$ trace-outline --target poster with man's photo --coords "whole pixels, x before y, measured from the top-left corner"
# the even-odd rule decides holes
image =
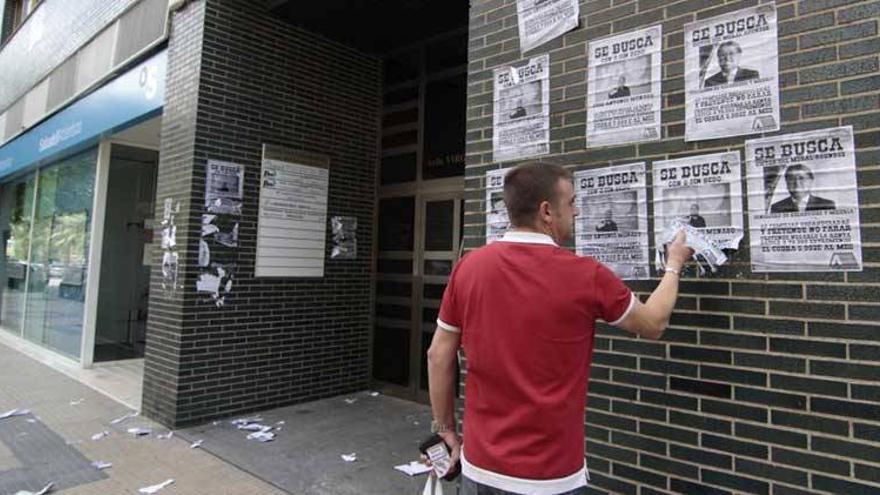
[[[579,16],[579,0],[517,0],[517,8],[520,42],[521,52],[527,52],[577,27]]]
[[[205,188],[205,207],[209,213],[240,215],[243,195],[244,165],[216,160],[208,160]]]
[[[854,144],[852,127],[847,126],[746,141],[747,180],[752,268],[756,272],[784,272],[861,271],[862,257]]]
[[[576,204],[581,212],[575,222],[575,247],[578,255],[592,257],[606,265],[623,279],[645,279],[649,277],[648,224],[646,190],[646,166],[643,162],[598,169],[583,170],[575,173]]]
[[[643,29],[590,42],[589,49],[587,132],[587,147],[593,147],[656,140],[661,138],[661,83],[663,38],[661,24]]]
[[[697,250],[698,260],[707,264],[712,271],[727,260],[724,250],[737,250],[743,235],[743,219],[740,152],[724,152],[655,162],[653,171],[655,245],[660,246],[672,239],[676,231],[683,228],[688,234],[688,245]]]
[[[530,59],[525,65],[499,68],[494,70],[494,103],[493,148],[495,161],[503,161],[548,154],[549,148],[549,54]]]
[[[489,244],[501,238],[508,229],[510,224],[503,193],[504,178],[510,167],[505,169],[491,170],[486,173],[486,244]]]
[[[779,85],[778,78],[777,13],[774,3],[769,3],[736,11],[685,25],[685,74],[686,120],[685,141],[692,141],[736,136],[775,131],[780,129]]]

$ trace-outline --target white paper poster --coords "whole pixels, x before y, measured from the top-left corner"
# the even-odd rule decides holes
[[[780,129],[779,83],[778,78],[777,15],[775,4],[769,3],[686,24],[685,31],[686,142],[775,131]]]
[[[506,169],[492,170],[486,173],[486,244],[489,244],[501,238],[508,229],[510,224],[503,193],[504,176],[511,168],[504,168]]]
[[[296,151],[285,157],[283,152],[266,152],[277,147],[264,147],[262,166],[255,271],[256,277],[321,277],[324,273],[325,246],[327,229],[327,205],[329,182],[329,169],[325,159],[323,165],[312,159],[298,161],[308,161],[316,166],[295,162]]]
[[[852,127],[847,126],[746,141],[747,183],[749,198],[750,241],[753,272],[810,272],[852,270],[862,270],[862,256],[854,146]]]
[[[653,164],[653,174],[655,245],[659,247],[673,238],[677,230],[686,226],[689,245],[695,249],[703,259],[697,261],[705,262],[712,271],[728,260],[722,250],[738,250],[743,234],[742,186],[740,156],[738,152],[725,152],[657,162]]]
[[[214,213],[240,215],[243,195],[244,167],[243,165],[215,160],[208,160],[205,188],[205,204],[207,212]]]
[[[579,18],[579,0],[517,0],[517,10],[521,52],[527,52],[577,27]]]
[[[642,162],[633,164],[579,171],[574,174],[576,197],[576,205],[581,210],[576,220],[575,246],[578,255],[592,257],[607,266],[623,279],[649,279],[649,243],[646,189],[646,165]]]
[[[663,38],[661,24],[643,29],[590,42],[589,49],[587,132],[587,147],[593,147],[656,140],[661,138],[661,86]]]
[[[494,69],[494,106],[493,149],[495,162],[549,154],[549,55],[546,54],[529,60],[527,64],[517,67],[510,66]]]

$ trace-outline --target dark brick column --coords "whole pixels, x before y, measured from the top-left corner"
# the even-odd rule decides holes
[[[292,26],[267,14],[261,3],[241,0],[192,1],[174,17],[174,30],[170,43],[168,96],[163,126],[157,218],[161,219],[161,205],[166,197],[181,197],[180,270],[183,288],[170,297],[161,289],[162,275],[157,266],[152,289],[143,411],[169,425],[191,424],[219,417],[335,395],[366,388],[369,381],[373,224],[375,200],[381,79],[380,62],[375,58]],[[264,142],[323,155],[330,157],[329,214],[358,217],[358,255],[356,260],[325,260],[325,277],[312,279],[254,278],[260,160]],[[210,158],[238,163],[247,167],[234,286],[221,309],[195,291],[206,163]]]

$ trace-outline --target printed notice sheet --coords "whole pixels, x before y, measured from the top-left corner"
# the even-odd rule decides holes
[[[506,161],[549,153],[549,54],[530,59],[525,65],[515,67],[509,66],[494,70],[494,101],[493,148],[495,161]]]
[[[685,25],[685,71],[686,121],[685,140],[692,141],[744,135],[780,130],[780,119],[777,44],[777,12],[773,3],[744,9]]]
[[[315,166],[296,162],[295,157],[280,159],[281,154],[267,153],[265,146],[262,163],[255,271],[256,277],[321,277],[324,273],[325,246],[327,227],[327,207],[329,172],[326,162],[322,165],[309,159]]]
[[[579,16],[579,0],[517,0],[517,9],[521,52],[529,51],[577,27]]]
[[[504,199],[503,190],[504,177],[511,168],[504,168],[506,169],[492,170],[486,173],[486,244],[489,244],[501,238],[509,227],[510,223]]]
[[[578,255],[592,257],[606,265],[623,279],[645,279],[649,277],[649,253],[647,203],[646,196],[646,168],[644,162],[598,169],[584,170],[575,173],[576,205],[581,210],[576,220],[575,246]]]
[[[647,28],[590,42],[589,49],[587,132],[587,147],[593,147],[656,140],[661,138],[661,121],[662,25]]]
[[[749,215],[752,268],[754,272],[806,272],[850,270],[859,272],[862,268],[862,257],[854,146],[852,127],[847,126],[746,141],[747,184],[749,199]]]
[[[740,156],[738,152],[727,152],[656,162],[653,166],[653,174],[655,243],[658,247],[674,238],[675,232],[683,227],[688,236],[688,245],[697,250],[704,259],[697,260],[708,265],[712,271],[728,261],[722,250],[737,250],[743,234],[742,186]]]

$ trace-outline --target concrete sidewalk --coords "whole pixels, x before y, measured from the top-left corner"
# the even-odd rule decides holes
[[[246,439],[248,432],[236,429],[229,419],[179,431],[180,436],[192,441],[204,439],[203,448],[290,493],[316,495],[420,495],[426,481],[426,475],[410,477],[392,468],[419,458],[418,444],[429,435],[431,412],[428,406],[381,395],[363,392],[355,394],[271,410],[247,416],[259,416],[262,424],[280,427],[273,442],[261,443]],[[455,495],[457,483],[444,484],[444,495]],[[345,462],[340,455],[353,453],[358,457],[355,462]]]
[[[0,362],[4,366],[0,376],[0,414],[15,408],[29,409],[32,414],[0,420],[0,494],[14,494],[20,490],[36,491],[54,481],[54,493],[73,494],[137,494],[139,489],[174,478],[174,483],[160,491],[158,495],[191,494],[282,494],[282,491],[201,449],[191,449],[189,443],[178,435],[166,440],[157,438],[167,429],[144,418],[134,417],[113,425],[111,421],[133,411],[125,406],[6,346],[0,344]],[[138,438],[126,431],[132,427],[151,428],[152,434]],[[91,465],[92,461],[112,462],[112,467],[100,471]],[[109,433],[96,441],[91,436],[104,431]]]

